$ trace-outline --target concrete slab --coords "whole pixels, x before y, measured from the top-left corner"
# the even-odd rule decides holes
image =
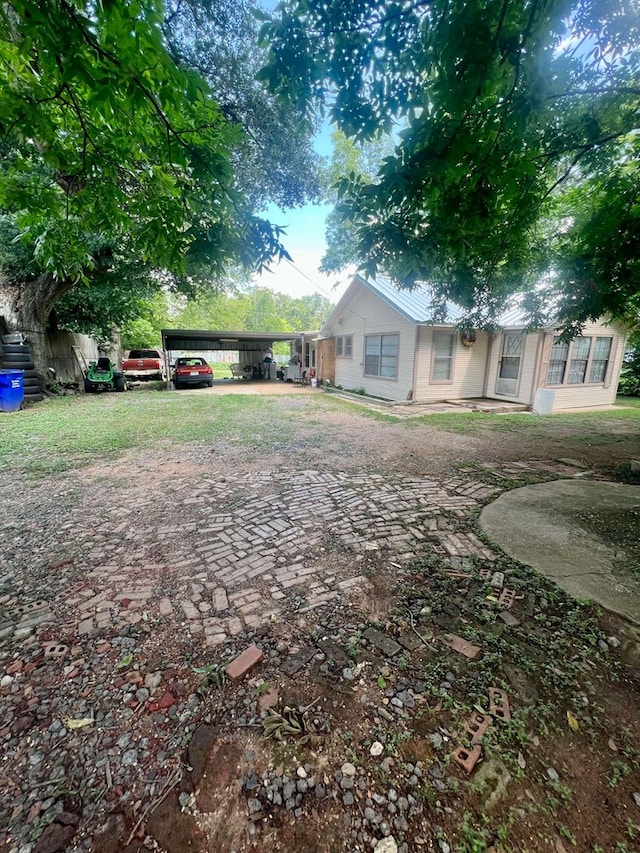
[[[637,529],[636,544],[640,539],[640,487],[629,485],[581,480],[561,480],[524,487],[504,493],[495,501],[483,509],[480,518],[481,527],[511,557],[534,568],[554,580],[573,597],[592,600],[640,625],[640,582],[632,574],[633,561],[638,558],[635,550],[629,554],[616,538],[616,520],[627,529]]]

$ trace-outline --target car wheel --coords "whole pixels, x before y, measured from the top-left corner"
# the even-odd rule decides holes
[[[213,386],[213,379],[212,379],[208,381],[207,386],[210,388],[214,387]]]
[[[179,390],[181,386],[180,385],[177,381],[174,380],[173,385],[174,383],[174,388],[177,390]]]

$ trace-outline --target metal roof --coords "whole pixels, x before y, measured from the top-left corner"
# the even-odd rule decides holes
[[[353,281],[365,286],[408,320],[416,324],[434,324],[433,295],[429,289],[428,283],[419,282],[414,289],[400,288],[386,275],[367,279],[357,274]],[[508,328],[525,328],[528,324],[528,317],[522,306],[523,294],[516,294],[506,302],[503,313],[497,318],[497,326]],[[454,302],[446,302],[447,315],[444,324],[455,325],[465,317],[466,311]]]
[[[268,349],[277,341],[287,341],[298,340],[302,339],[302,334],[290,332],[286,333],[265,331],[260,332],[236,331],[161,329],[164,350],[173,351],[181,350],[194,351],[255,351]]]

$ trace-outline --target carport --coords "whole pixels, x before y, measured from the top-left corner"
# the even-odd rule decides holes
[[[259,368],[261,379],[276,379],[276,364],[265,364],[264,359],[266,354],[272,351],[275,342],[290,342],[292,359],[297,358],[299,365],[304,348],[304,333],[282,332],[267,332],[167,329],[161,330],[163,349],[167,363],[167,383],[169,383],[171,352],[237,351],[239,355],[239,374],[251,379],[255,375],[254,368]],[[298,366],[297,373],[301,372],[302,368]]]

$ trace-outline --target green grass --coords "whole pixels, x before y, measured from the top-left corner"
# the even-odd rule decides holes
[[[161,441],[165,446],[185,442],[205,442],[210,447],[223,440],[267,450],[277,445],[294,414],[282,403],[282,398],[243,395],[175,394],[149,387],[137,389],[130,393],[57,398],[17,413],[0,416],[0,472],[21,471],[35,474],[61,471],[133,448],[154,448]]]
[[[559,438],[573,441],[577,452],[581,446],[606,446],[633,439],[640,431],[640,400],[631,397],[619,399],[624,408],[608,411],[545,416],[534,416],[525,414],[497,415],[465,412],[404,419],[327,395],[313,395],[303,400],[286,397],[167,393],[161,383],[150,383],[126,394],[107,394],[58,398],[16,413],[0,414],[0,473],[21,472],[36,474],[62,471],[134,448],[155,448],[162,442],[164,452],[182,442],[201,442],[210,450],[222,441],[246,448],[248,452],[286,452],[287,447],[303,440],[306,447],[321,448],[327,436],[336,431],[330,429],[331,421],[324,422],[325,413],[338,410],[345,411],[357,418],[372,419],[397,427],[398,431],[437,430],[471,435],[493,441],[493,434],[504,432],[520,434],[524,440],[531,439],[552,443]]]

